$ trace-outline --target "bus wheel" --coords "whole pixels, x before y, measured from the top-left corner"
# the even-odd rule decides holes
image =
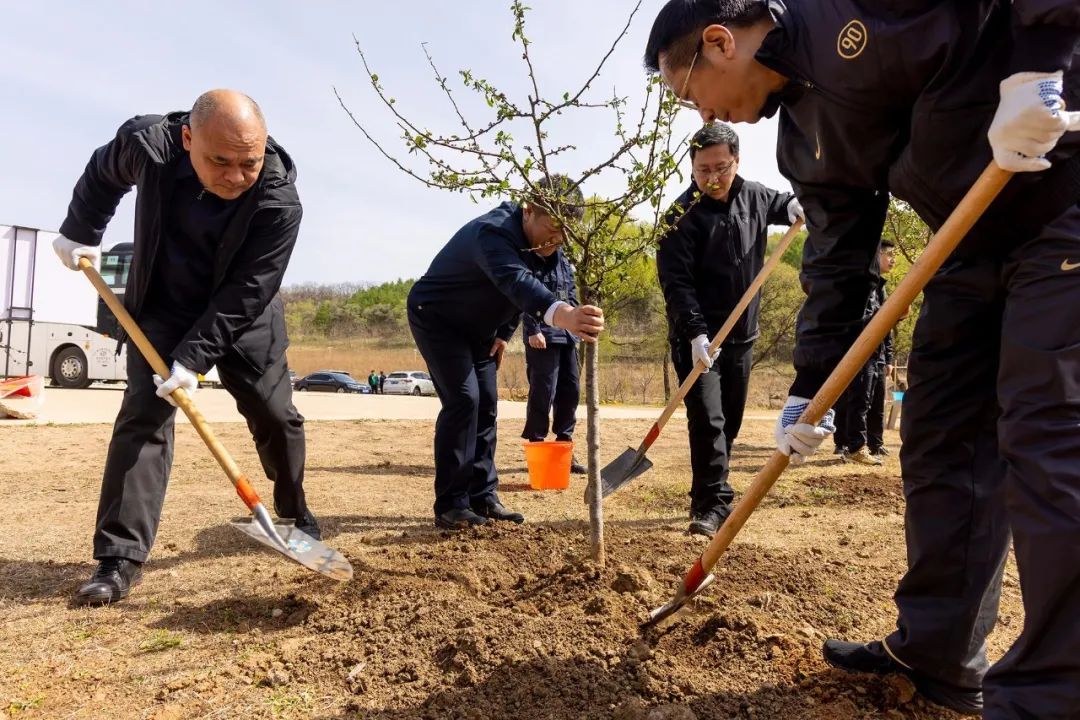
[[[91,382],[88,376],[88,365],[86,357],[82,350],[75,346],[68,346],[59,351],[54,359],[53,365],[52,378],[60,387],[69,388],[88,388]]]

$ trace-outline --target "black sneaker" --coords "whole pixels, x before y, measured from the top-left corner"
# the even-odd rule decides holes
[[[518,524],[523,524],[525,520],[524,516],[520,513],[510,511],[497,500],[472,505],[472,511],[483,518],[499,521],[506,521]]]
[[[691,521],[688,530],[689,534],[694,535],[699,535],[711,538],[716,532],[730,513],[730,509],[725,506],[718,506],[702,511],[691,511],[690,516]]]
[[[572,457],[571,463],[570,470],[572,474],[581,475],[587,474],[587,467],[581,464],[576,458],[577,457]]]
[[[983,708],[983,695],[981,690],[960,687],[928,678],[917,671],[903,666],[892,658],[880,641],[862,644],[830,639],[824,643],[822,650],[824,658],[831,666],[849,672],[859,672],[883,675],[896,673],[905,675],[911,680],[920,694],[928,701],[965,715],[980,715]]]
[[[91,606],[100,606],[120,601],[127,597],[131,589],[141,581],[141,563],[124,558],[112,557],[100,558],[98,567],[89,581],[81,586],[74,595],[73,602],[78,605]]]
[[[460,530],[474,526],[480,526],[485,524],[489,521],[468,508],[455,508],[440,514],[435,517],[435,525],[440,528],[450,530]]]

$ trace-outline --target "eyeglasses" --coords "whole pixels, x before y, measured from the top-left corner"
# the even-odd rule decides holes
[[[687,72],[685,79],[680,92],[676,96],[676,100],[679,105],[685,108],[697,111],[699,107],[692,101],[685,99],[685,96],[688,89],[690,79],[697,60],[703,48],[703,39],[700,39]]]
[[[735,168],[737,161],[732,161],[709,168],[710,167],[693,167],[694,172],[702,175],[709,176],[716,175],[722,177],[727,176]]]

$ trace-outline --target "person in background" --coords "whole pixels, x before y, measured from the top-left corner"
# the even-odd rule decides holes
[[[580,396],[577,338],[567,330],[547,325],[543,320],[526,313],[522,315],[527,375],[529,384],[526,420],[521,438],[531,442],[545,441],[550,427],[557,441],[572,442]],[[576,306],[578,302],[573,268],[560,247],[555,253],[541,260],[537,276],[541,283],[560,300]],[[586,474],[586,468],[573,456],[571,464],[571,473]]]

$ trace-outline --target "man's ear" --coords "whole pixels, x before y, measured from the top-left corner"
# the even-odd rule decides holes
[[[735,56],[735,39],[729,28],[721,24],[714,24],[708,26],[703,29],[702,33],[703,49],[716,48],[724,58],[729,59]]]
[[[186,125],[182,125],[182,142],[183,148],[190,153],[191,147],[192,135],[190,126]]]

